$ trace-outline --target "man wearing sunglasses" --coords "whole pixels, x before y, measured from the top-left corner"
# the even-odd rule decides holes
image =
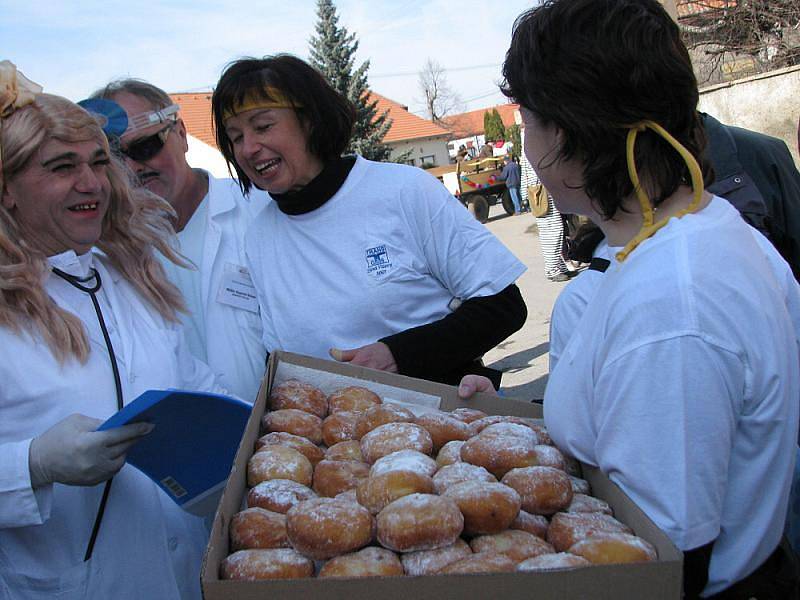
[[[247,401],[254,402],[264,369],[265,352],[261,339],[261,324],[255,292],[246,267],[243,242],[245,230],[256,213],[265,203],[265,198],[254,198],[258,191],[245,198],[233,179],[217,179],[202,169],[193,169],[186,160],[188,145],[186,128],[178,113],[179,108],[163,90],[141,80],[125,79],[112,82],[93,94],[91,99],[81,103],[86,109],[101,116],[110,142],[145,187],[169,202],[176,212],[175,226],[181,253],[197,266],[197,270],[180,268],[166,260],[162,261],[168,276],[184,295],[189,312],[183,319],[190,349],[197,358],[209,364],[229,391]]]

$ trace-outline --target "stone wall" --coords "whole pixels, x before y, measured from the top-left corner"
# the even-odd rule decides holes
[[[726,124],[738,126],[767,134],[784,140],[792,153],[796,164],[800,169],[800,151],[798,147],[798,121],[800,117],[800,66],[795,66],[707,87],[700,90],[699,110],[709,114]]]

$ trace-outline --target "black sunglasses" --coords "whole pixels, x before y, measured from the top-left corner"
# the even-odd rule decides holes
[[[163,129],[149,136],[140,138],[129,144],[125,148],[119,147],[119,151],[125,156],[137,162],[143,162],[151,159],[157,155],[162,149],[170,133],[177,123],[173,121]]]

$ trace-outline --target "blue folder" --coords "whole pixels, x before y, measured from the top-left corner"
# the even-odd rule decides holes
[[[217,394],[168,389],[146,391],[102,424],[98,430],[114,428],[125,424],[144,421],[155,424],[155,429],[132,447],[127,454],[127,463],[137,468],[155,482],[180,506],[191,513],[204,516],[213,512],[223,490],[252,407],[241,400]]]

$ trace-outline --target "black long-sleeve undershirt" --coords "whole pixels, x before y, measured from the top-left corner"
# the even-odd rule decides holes
[[[400,374],[456,385],[463,375],[473,373],[489,376],[497,388],[500,377],[492,377],[490,370],[481,367],[477,361],[483,354],[497,345],[523,326],[527,317],[527,307],[517,286],[512,284],[497,294],[490,296],[467,299],[454,311],[440,320],[380,339],[391,349]]]

